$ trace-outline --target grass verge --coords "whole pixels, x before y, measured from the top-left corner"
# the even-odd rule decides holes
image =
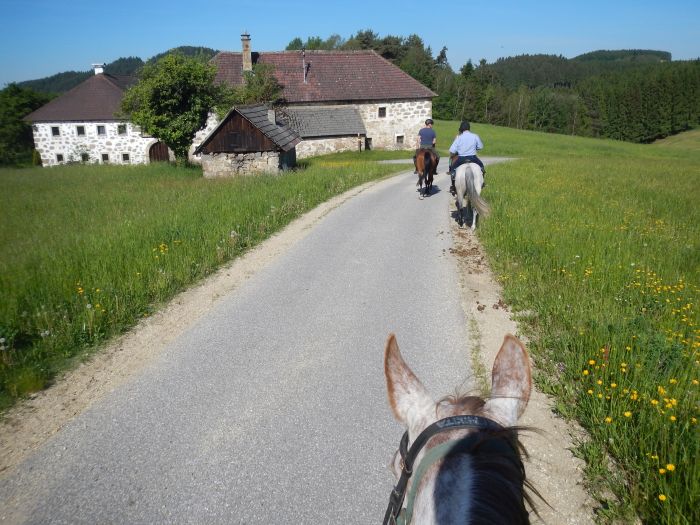
[[[589,482],[601,501],[601,521],[628,520],[635,512],[647,523],[700,523],[700,487],[698,419],[700,258],[700,165],[695,146],[638,145],[476,126],[489,152],[520,157],[522,161],[490,167],[485,195],[495,213],[481,225],[480,236],[509,303],[517,310],[532,312],[521,319],[538,370],[537,381],[541,389],[556,396],[558,410],[566,417],[578,419],[592,438],[577,451],[588,461]],[[622,476],[608,474],[606,457],[612,457]],[[605,498],[611,490],[615,498]]]

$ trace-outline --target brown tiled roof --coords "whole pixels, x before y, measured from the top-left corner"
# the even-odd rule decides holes
[[[302,55],[300,51],[271,52],[252,53],[253,62],[273,65],[277,80],[283,87],[283,98],[289,103],[294,103],[412,99],[422,99],[436,97],[435,93],[372,50],[365,51],[306,51],[305,62],[309,65],[306,82],[304,82]],[[212,58],[218,69],[216,80],[220,82],[226,82],[234,86],[242,84],[242,53],[222,52]]]
[[[136,77],[101,74],[92,76],[77,86],[31,113],[24,120],[32,122],[89,121],[103,121],[120,120],[115,114],[119,109],[124,90],[136,81]]]

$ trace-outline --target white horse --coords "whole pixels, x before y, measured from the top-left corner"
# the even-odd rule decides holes
[[[528,524],[529,518],[525,500],[534,508],[530,495],[524,487],[537,494],[526,480],[515,424],[527,405],[531,390],[531,373],[528,355],[522,343],[512,335],[506,336],[493,365],[491,398],[485,400],[477,396],[451,397],[435,402],[401,356],[394,334],[390,334],[385,347],[384,366],[390,406],[394,415],[407,429],[399,451],[394,459],[393,468],[399,481],[392,493],[384,524],[455,525],[473,523],[508,524]]]
[[[472,210],[472,221],[471,228],[473,232],[476,227],[478,213],[487,216],[490,212],[490,208],[487,202],[480,197],[481,190],[484,180],[482,171],[479,165],[474,163],[467,163],[461,165],[456,168],[455,180],[457,213],[457,218],[460,226],[464,225],[465,219],[464,214],[466,208],[467,216]],[[465,204],[465,196],[466,198],[466,207]]]

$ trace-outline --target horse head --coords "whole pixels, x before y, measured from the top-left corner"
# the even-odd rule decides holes
[[[512,335],[506,335],[493,365],[491,395],[487,400],[477,396],[449,397],[435,402],[401,355],[394,334],[390,334],[385,347],[384,365],[389,402],[394,417],[407,428],[407,443],[394,458],[393,469],[399,480],[398,489],[405,477],[404,494],[409,485],[405,523],[436,524],[441,523],[528,523],[528,514],[523,501],[531,501],[522,487],[527,486],[515,424],[525,409],[531,392],[531,373],[528,355],[522,343]],[[418,445],[423,448],[419,451],[415,450]]]

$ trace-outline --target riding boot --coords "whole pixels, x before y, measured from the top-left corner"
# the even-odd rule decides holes
[[[455,174],[452,174],[451,172],[451,183],[450,192],[454,195],[456,195],[455,178]]]

